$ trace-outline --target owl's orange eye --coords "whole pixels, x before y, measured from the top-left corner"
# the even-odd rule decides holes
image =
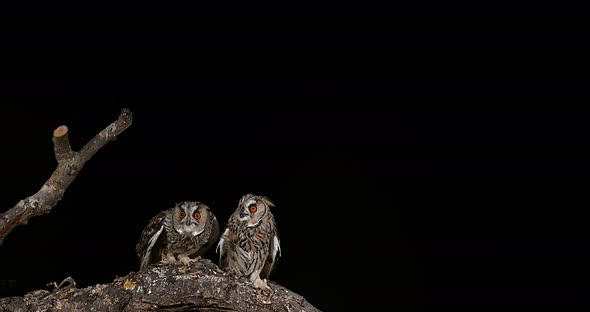
[[[257,211],[257,207],[255,205],[251,205],[249,208],[249,209],[251,212],[255,212]]]
[[[196,212],[195,212],[193,216],[196,220],[199,220],[201,217],[200,213]]]
[[[186,217],[186,212],[182,211],[180,213],[180,218],[182,219]]]

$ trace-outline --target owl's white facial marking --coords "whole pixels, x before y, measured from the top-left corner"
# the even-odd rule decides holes
[[[261,222],[262,218],[258,219],[255,223],[251,224],[248,224],[247,227],[254,227],[256,226]]]
[[[204,226],[201,230],[194,230],[190,233],[194,236],[200,235],[204,230]]]

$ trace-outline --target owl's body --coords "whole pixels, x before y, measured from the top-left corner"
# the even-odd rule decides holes
[[[230,217],[227,225],[217,247],[220,254],[220,267],[228,272],[249,278],[257,288],[269,289],[266,280],[275,268],[280,252],[280,243],[277,228],[270,208],[274,204],[266,197],[247,194],[241,198],[237,209]]]
[[[151,219],[141,235],[140,240],[136,247],[137,254],[141,259],[140,271],[144,269],[150,264],[160,262],[167,263],[174,263],[179,261],[188,264],[194,257],[203,255],[214,243],[219,238],[219,224],[213,212],[205,205],[196,201],[184,201],[179,203],[173,208],[161,212]]]

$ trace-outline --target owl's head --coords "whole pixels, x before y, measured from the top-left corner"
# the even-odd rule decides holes
[[[263,219],[271,214],[270,207],[273,207],[275,205],[267,197],[250,194],[246,194],[240,199],[237,210],[238,218],[239,222],[246,222],[248,227],[254,227],[258,225]]]
[[[197,201],[182,201],[175,205],[173,216],[173,226],[176,231],[181,234],[195,236],[200,235],[205,230],[208,219],[213,217],[208,206]]]

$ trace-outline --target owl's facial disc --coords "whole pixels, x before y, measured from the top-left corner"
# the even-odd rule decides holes
[[[253,212],[251,207],[256,207],[256,200],[254,199],[250,199],[245,202],[244,202],[240,208],[239,219],[242,222],[247,222],[253,218],[256,211],[256,209],[255,208]]]
[[[196,236],[201,234],[205,229],[205,222],[207,214],[206,209],[201,207],[197,205],[192,205],[181,210],[180,214],[182,218],[181,218],[177,228],[177,232],[189,235]]]

